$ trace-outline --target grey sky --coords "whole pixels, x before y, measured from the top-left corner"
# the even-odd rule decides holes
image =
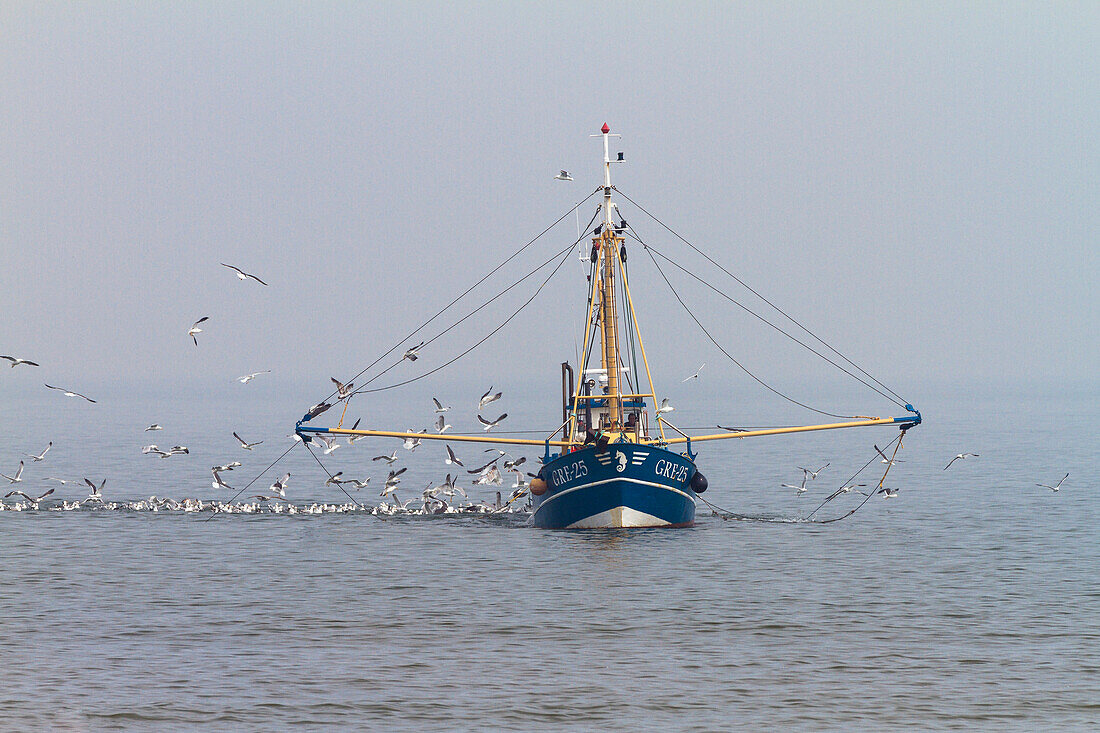
[[[0,351],[42,362],[41,376],[72,387],[116,381],[220,382],[259,368],[318,383],[357,371],[406,330],[560,215],[599,182],[599,145],[588,137],[605,121],[622,134],[627,163],[614,171],[620,188],[902,393],[928,381],[1092,381],[1100,368],[1099,258],[1100,4],[1018,4],[508,4],[5,4],[0,7],[0,308]],[[550,381],[572,351],[571,312],[551,310],[565,298],[584,298],[579,265],[569,262],[536,312],[455,369],[487,376],[536,366]],[[637,246],[631,273],[657,377],[677,381],[705,360],[713,374],[732,377],[736,372],[685,320]],[[829,371],[804,362],[728,308],[705,316],[730,349],[763,373],[794,383]],[[624,202],[623,211],[650,243],[675,257],[685,250]],[[543,257],[567,244],[575,227],[572,216],[540,244]],[[270,289],[236,281],[218,262],[235,263],[272,283]],[[185,335],[191,322],[210,315],[197,349]],[[465,333],[470,340],[501,320],[504,308]],[[6,395],[34,382],[2,375]],[[573,185],[551,180],[559,167],[575,174]]]

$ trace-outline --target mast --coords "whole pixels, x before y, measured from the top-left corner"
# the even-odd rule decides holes
[[[609,139],[610,128],[605,122],[601,129],[604,151],[604,177],[603,208],[604,220],[601,235],[594,241],[600,260],[600,319],[602,350],[601,355],[601,365],[608,379],[607,386],[608,428],[614,430],[621,425],[621,401],[617,312],[614,284],[614,259],[618,254],[618,243],[615,236],[612,215]]]

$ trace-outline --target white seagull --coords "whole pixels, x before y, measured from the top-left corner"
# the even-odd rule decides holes
[[[781,487],[784,488],[795,489],[799,497],[807,490],[805,486],[806,481],[806,477],[804,475],[803,482],[797,486],[789,484],[781,484]]]
[[[830,465],[830,463],[826,463],[825,465],[815,471],[812,471],[802,467],[797,467],[804,472],[804,481],[806,476],[811,480],[816,480],[818,474]]]
[[[492,393],[492,385],[487,392],[483,394],[479,401],[478,410],[495,401],[499,400],[502,396],[502,392]]]
[[[53,390],[61,391],[66,397],[79,397],[91,403],[96,403],[96,401],[82,394],[56,386],[45,384],[46,387]]]
[[[441,434],[452,427],[452,425],[445,423],[445,417],[441,414],[438,418],[436,422],[435,427],[437,433]]]
[[[422,341],[417,345],[408,349],[403,355],[403,359],[407,359],[411,361],[415,361],[419,358],[418,353],[419,349],[425,345],[425,342]]]
[[[969,453],[961,453],[963,454],[958,454],[945,466],[943,470],[947,470],[956,460],[965,459],[971,457],[980,457],[979,454]]]
[[[673,411],[675,408],[669,404],[668,397],[662,400],[660,405],[656,411],[656,414],[662,414]]]
[[[344,384],[333,377],[329,379],[336,385],[337,391],[337,396],[338,400],[343,400],[351,396],[354,385],[353,383]]]
[[[212,473],[214,480],[211,487],[217,489],[222,488],[229,490],[233,490],[233,488],[227,484],[222,480],[216,467],[215,469],[212,469]]]
[[[699,374],[703,367],[705,367],[705,362],[700,365],[696,372],[683,380],[682,379],[682,384],[693,379],[699,379]]]
[[[84,481],[92,490],[86,500],[89,501],[102,501],[102,491],[108,479],[105,478],[98,487],[88,479],[85,476]]]
[[[323,450],[324,455],[328,455],[330,454],[340,447],[335,438],[321,435],[314,435],[313,438],[325,446]]]
[[[250,279],[254,280],[262,285],[267,286],[267,283],[256,276],[246,272],[232,265],[224,263],[220,263],[221,265],[234,271],[239,279],[242,280]]]
[[[24,462],[20,461],[18,469],[13,478],[4,474],[0,474],[0,478],[1,477],[8,480],[11,484],[22,482],[23,480],[21,477],[23,472],[24,466]]]
[[[892,498],[896,498],[898,495],[899,489],[895,488],[885,488],[876,492],[882,495],[884,499]]]
[[[453,451],[450,446],[445,444],[447,454],[447,458],[445,460],[445,464],[449,465],[453,464],[464,467],[464,464],[458,459]]]
[[[41,366],[37,363],[24,359],[6,355],[0,355],[0,358],[5,359],[11,362],[11,368],[14,368],[19,365],[24,365],[36,367]]]
[[[252,450],[256,446],[261,444],[265,441],[260,441],[252,443],[249,443],[242,438],[235,432],[232,432],[233,436],[238,440],[242,448],[246,450]]]
[[[383,460],[392,465],[397,459],[397,452],[395,449],[392,454],[388,456],[383,455],[381,456],[376,456],[372,458],[372,462],[373,461]]]
[[[477,416],[480,423],[484,426],[483,430],[487,432],[498,425],[508,416],[506,412],[493,421],[488,421],[479,414]]]
[[[553,177],[555,180],[568,181],[572,181],[574,180],[570,174],[565,170],[560,170],[559,174]]]
[[[243,384],[245,384],[262,374],[270,373],[270,370],[263,370],[258,372],[252,373],[238,377],[236,380]]]
[[[1065,480],[1069,476],[1069,472],[1062,477],[1062,479],[1054,486],[1042,484],[1036,484],[1037,486],[1046,488],[1050,489],[1055,492],[1059,492],[1060,488]]]
[[[433,401],[435,405],[435,413],[442,413],[447,411],[452,408],[449,406],[444,406],[438,399],[433,397]]]
[[[189,330],[188,334],[193,340],[197,347],[197,340],[196,335],[204,330],[198,327],[198,325],[208,320],[210,316],[204,316],[195,322]]]
[[[291,475],[288,471],[284,476],[273,483],[269,489],[272,492],[285,499],[285,490]]]
[[[42,461],[45,457],[48,452],[52,447],[52,440],[47,446],[41,453],[37,455],[29,454],[22,454],[25,456],[31,458],[35,462]]]
[[[144,431],[158,431],[163,430],[163,427],[158,424],[154,423],[147,427]]]
[[[905,461],[898,459],[894,459],[892,460],[887,457],[881,449],[879,449],[877,445],[873,445],[875,449],[881,457],[881,463],[887,464],[891,466]]]
[[[44,498],[54,493],[55,489],[52,488],[37,497],[31,497],[22,491],[16,490],[7,493],[3,498],[8,498],[14,495],[18,495],[21,496],[31,504],[33,508],[37,508],[37,504]]]

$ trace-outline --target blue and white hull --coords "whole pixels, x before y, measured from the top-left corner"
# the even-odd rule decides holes
[[[684,455],[653,446],[628,443],[611,443],[601,449],[588,445],[579,450],[562,454],[546,463],[540,474],[548,486],[544,494],[532,497],[534,511],[531,522],[535,527],[557,529],[682,526],[692,526],[695,516],[695,495],[689,485],[696,472],[695,464]]]

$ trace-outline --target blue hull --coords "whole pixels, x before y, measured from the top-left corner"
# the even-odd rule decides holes
[[[592,445],[557,457],[544,464],[541,474],[548,487],[544,495],[532,497],[534,511],[531,522],[535,527],[556,529],[577,528],[691,526],[695,517],[695,495],[689,485],[696,470],[693,462],[683,455],[652,446],[616,442],[599,451]]]

